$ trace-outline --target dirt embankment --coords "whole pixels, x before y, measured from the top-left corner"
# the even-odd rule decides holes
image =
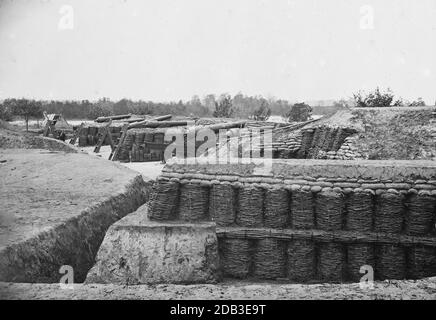
[[[31,133],[27,133],[20,131],[16,128],[6,122],[2,121],[0,124],[0,149],[44,149],[52,151],[61,151],[69,153],[77,153],[78,149],[71,145],[56,139],[35,135]]]
[[[407,108],[404,110],[400,109],[388,110],[370,110],[358,109],[353,112],[353,117],[351,121],[359,123],[363,126],[363,130],[359,132],[359,137],[355,140],[354,145],[364,157],[371,160],[386,159],[409,160],[431,160],[436,158],[436,146],[435,141],[436,135],[436,125],[433,121],[433,113],[436,108],[413,109]]]
[[[56,282],[60,280],[59,268],[63,265],[72,265],[75,281],[80,282],[84,280],[88,271],[93,265],[95,256],[109,226],[127,214],[134,211],[148,199],[149,182],[145,182],[141,175],[114,163],[79,153],[58,152],[38,149],[0,149],[0,204],[0,277],[1,281],[26,282]]]
[[[312,149],[320,149],[324,151],[335,151],[326,147],[334,144],[336,150],[339,145],[335,145],[332,137],[323,139],[321,134],[317,134],[321,129],[329,128],[334,131],[340,128],[357,132],[353,137],[352,146],[359,158],[373,160],[436,160],[436,124],[435,107],[392,107],[390,108],[356,108],[341,110],[331,116],[309,125],[302,129],[302,133],[308,133],[306,138],[303,134],[299,142],[302,150],[306,144],[310,144]],[[304,157],[312,158],[314,156],[310,153]],[[316,132],[310,135],[312,131]]]

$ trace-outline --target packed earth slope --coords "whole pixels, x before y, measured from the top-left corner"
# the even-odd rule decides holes
[[[26,282],[58,282],[60,277],[59,268],[63,265],[71,265],[74,270],[75,283],[83,281],[89,268],[93,265],[95,256],[107,229],[110,225],[127,214],[134,211],[147,200],[149,183],[145,182],[140,174],[114,163],[81,153],[69,153],[62,151],[52,151],[41,149],[0,149],[0,277],[1,281]]]
[[[45,149],[53,151],[63,151],[69,153],[77,153],[78,149],[71,145],[56,139],[45,137],[40,136],[30,133],[23,132],[18,128],[4,121],[0,120],[0,149],[13,149],[17,148],[24,149]]]
[[[436,107],[388,107],[386,108],[351,108],[338,111],[334,114],[307,125],[300,130],[280,131],[274,135],[273,140],[281,152],[279,158],[306,158],[351,160],[358,159],[381,160],[436,160]]]

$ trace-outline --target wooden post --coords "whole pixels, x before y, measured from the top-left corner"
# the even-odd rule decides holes
[[[71,138],[69,143],[73,145],[75,144],[77,139],[79,136],[82,129],[84,125],[83,121],[81,124],[76,130],[72,138]]]
[[[109,128],[112,122],[111,118],[108,123],[105,125],[103,129],[103,133],[99,136],[99,139],[96,146],[95,145],[94,152],[96,153],[100,152],[100,149],[105,140],[106,136],[108,136],[109,137],[112,150],[114,149],[113,142],[111,138],[111,134]]]
[[[116,161],[118,157],[119,151],[127,135],[128,127],[129,129],[129,124],[124,124],[122,128],[122,134],[116,147],[115,150],[112,151],[109,157],[109,160]]]

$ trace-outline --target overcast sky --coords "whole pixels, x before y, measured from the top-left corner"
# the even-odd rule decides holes
[[[100,1],[84,0],[59,1],[55,0],[0,0],[0,99],[22,96],[47,99],[97,99],[101,97],[140,99],[162,101],[188,99],[195,95],[230,93],[259,94],[294,100],[349,98],[354,90],[391,87],[396,94],[408,99],[423,97],[428,104],[436,102],[436,0],[294,0],[274,0],[268,1],[246,0],[174,0],[104,0]]]

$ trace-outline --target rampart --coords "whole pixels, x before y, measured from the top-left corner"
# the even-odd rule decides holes
[[[362,277],[361,266],[368,265],[374,269],[376,279],[389,279],[420,278],[436,275],[436,242],[435,223],[436,201],[436,163],[429,161],[357,161],[273,160],[271,170],[267,171],[258,164],[241,164],[213,165],[207,164],[185,165],[175,162],[167,164],[154,187],[148,211],[151,220],[197,221],[212,220],[216,222],[219,241],[220,267],[225,276],[235,278],[274,279],[285,279],[295,282],[334,282],[357,281]]]

